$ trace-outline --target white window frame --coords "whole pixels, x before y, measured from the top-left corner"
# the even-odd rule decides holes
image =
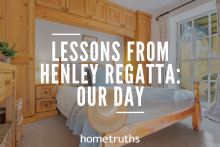
[[[207,107],[210,106],[211,103],[210,102],[211,97],[210,96],[211,89],[210,88],[211,82],[215,82],[216,84],[216,80],[211,80],[210,77],[210,59],[218,59],[218,57],[212,57],[211,46],[211,38],[218,35],[217,34],[217,33],[212,35],[211,28],[211,14],[216,13],[218,12],[215,10],[211,10],[213,11],[210,11],[192,18],[182,21],[178,23],[177,24],[178,28],[177,35],[177,69],[180,69],[179,64],[179,62],[184,61],[191,61],[191,79],[180,79],[180,75],[181,74],[177,73],[177,79],[181,81],[191,81],[191,90],[193,93],[194,89],[194,82],[198,81],[199,82],[207,82],[208,84],[208,103],[206,102],[201,102],[201,103],[203,107]],[[194,79],[193,74],[193,61],[196,60],[208,60],[208,80],[196,79]],[[194,20],[208,15],[209,16],[208,19],[209,19],[208,26],[209,31],[209,35],[205,36],[206,37],[196,38],[195,40],[194,35],[195,35],[194,28]],[[209,40],[209,57],[205,58],[201,58],[195,59],[194,56],[194,41],[196,40],[205,39],[203,38],[208,38]],[[184,23],[188,22],[191,21],[192,23],[192,39],[190,40],[184,41],[180,41],[180,25]],[[180,44],[185,42],[189,42],[191,41],[192,43],[192,55],[191,59],[181,60],[180,59]],[[178,88],[180,88],[180,84],[178,84]]]

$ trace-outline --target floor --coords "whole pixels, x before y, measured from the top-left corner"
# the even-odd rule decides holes
[[[217,123],[206,118],[203,119],[201,126],[201,128],[199,132],[193,130],[192,123],[192,118],[190,117],[178,123],[157,132],[145,137],[141,139],[139,144],[128,144],[124,147],[132,147],[135,145],[135,147],[220,147],[220,123]],[[62,114],[58,114],[60,115],[51,117],[39,119],[38,122],[24,125],[23,134],[20,143],[20,147],[79,147],[80,138],[72,133],[65,125],[66,121],[66,116],[65,118]]]

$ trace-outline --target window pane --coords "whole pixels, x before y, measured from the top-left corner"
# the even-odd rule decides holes
[[[195,42],[195,58],[204,58],[209,57],[209,42],[208,38],[203,39],[197,40]]]
[[[193,63],[193,75],[194,79],[200,79],[207,80],[208,78],[208,60],[194,60]]]
[[[191,61],[184,61],[179,63],[180,71],[180,79],[191,79]]]
[[[210,102],[213,103],[215,99],[216,85],[216,83],[215,82],[211,82],[210,87],[211,91],[210,96]]]
[[[216,34],[217,32],[217,20],[216,13],[215,13],[211,15],[211,30],[212,34]]]
[[[198,86],[199,90],[199,93],[200,101],[204,102],[208,102],[208,83],[206,82],[199,82],[199,88]]]
[[[218,59],[210,59],[210,77],[211,75],[210,79],[213,80],[217,80],[218,70],[219,66],[219,62],[220,60]]]
[[[191,91],[191,81],[180,81],[180,87],[181,89]]]
[[[186,43],[181,43],[180,50],[180,56],[181,60],[187,59],[191,59],[192,51],[192,42],[184,42]]]
[[[199,38],[207,36],[209,34],[208,31],[208,16],[204,16],[204,17],[199,18],[194,21],[195,38]]]
[[[219,37],[215,36],[211,38],[211,44],[212,54],[211,52],[212,56],[213,57],[218,57],[217,54],[219,54],[218,43],[218,38]]]
[[[187,22],[180,25],[180,40],[183,41],[189,40],[192,39],[192,21],[188,22]]]

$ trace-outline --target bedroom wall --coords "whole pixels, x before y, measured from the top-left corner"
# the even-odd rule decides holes
[[[109,41],[111,46],[111,42],[118,41],[121,45],[118,49],[118,50],[120,54],[120,61],[117,62],[117,64],[123,64],[124,62],[124,37],[108,34],[81,28],[66,25],[52,22],[39,19],[35,19],[35,67],[37,68],[38,63],[41,61],[45,61],[50,64],[52,64],[52,41],[56,41],[56,57],[60,57],[60,47],[59,49],[60,44],[59,42],[63,41],[67,41],[69,42],[76,41],[79,45],[82,41],[82,35],[93,36],[98,38],[99,45],[101,41],[105,41],[103,42]],[[80,33],[81,35],[79,36],[52,36],[52,33]],[[35,70],[35,79],[36,81],[40,79],[40,70]],[[101,62],[99,57],[99,59],[96,63],[107,64],[112,64],[112,61],[107,61]],[[72,53],[69,47],[70,46],[66,46],[66,49],[68,49],[67,54],[65,57],[69,57],[67,55]],[[82,55],[83,54],[80,48],[76,48],[78,55]],[[111,49],[110,51],[110,56],[114,53]],[[78,63],[82,61],[79,61],[75,63]],[[100,58],[100,53],[99,56]],[[87,60],[90,61],[92,60]]]
[[[170,29],[171,27],[170,34],[170,45],[169,60],[169,64],[173,64],[174,71],[176,71],[176,47],[177,23],[182,21],[199,15],[210,11],[215,9],[215,0],[198,0],[194,2],[176,10],[170,13]],[[185,0],[173,6],[161,11],[154,13],[152,19],[152,41],[155,42],[160,41],[160,31],[161,25],[160,27],[160,22],[155,20],[157,16],[175,8],[191,0]],[[158,84],[157,76],[154,76],[153,79],[152,87],[157,87],[161,86]],[[171,88],[175,88],[178,86],[175,84],[168,84],[168,87]],[[158,72],[156,68],[154,68],[153,71],[153,75],[158,75]],[[153,61],[152,63],[157,65],[157,61]],[[176,80],[176,74],[174,74],[175,78]]]

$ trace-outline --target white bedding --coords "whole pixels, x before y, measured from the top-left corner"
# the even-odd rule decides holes
[[[157,88],[145,87],[145,89],[142,95],[142,105],[141,107],[137,106],[137,101],[135,101],[135,94],[136,96],[135,89],[135,85],[121,84],[120,87],[125,91],[123,91],[123,95],[125,95],[126,90],[127,86],[131,86],[132,88],[133,95],[135,106],[128,106],[128,110],[131,111],[143,111],[146,113],[142,114],[130,114],[128,115],[128,119],[126,125],[134,124],[137,123],[150,120],[153,119],[173,113],[174,113],[192,106],[195,104],[195,95],[191,92],[183,90],[175,89],[169,89]],[[62,86],[58,87],[58,91],[56,96],[57,102],[57,106],[61,113],[68,118],[72,108],[74,104],[77,100],[77,88],[79,87]],[[110,86],[112,87],[108,87],[108,89],[114,89],[114,86]]]
[[[57,107],[64,116],[68,117],[72,107],[75,102],[76,102],[77,98],[77,88],[79,87],[64,86],[62,86],[57,88],[58,91],[56,96],[57,102]],[[128,84],[120,84],[120,87],[122,87],[122,89],[126,89],[127,88]],[[114,86],[110,86],[112,87],[108,87],[108,89],[114,89]],[[129,85],[130,86],[133,88],[135,88],[135,85]],[[85,87],[86,90],[85,91],[87,92],[87,87]],[[98,92],[98,88],[97,91],[95,92]]]

